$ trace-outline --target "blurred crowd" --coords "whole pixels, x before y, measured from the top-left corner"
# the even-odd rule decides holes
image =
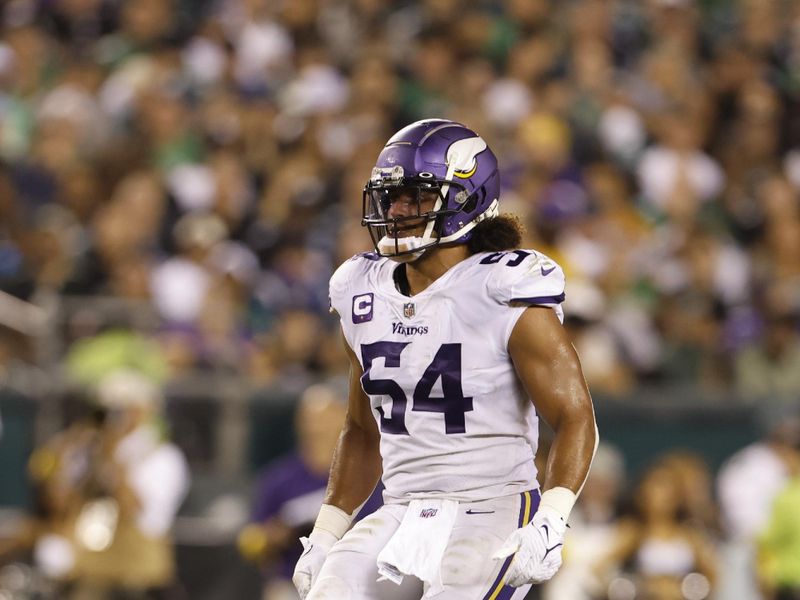
[[[778,409],[763,425],[763,435],[730,456],[715,474],[701,455],[677,447],[657,457],[633,478],[624,455],[610,443],[601,442],[591,472],[571,517],[562,568],[552,581],[533,587],[526,600],[800,600],[800,407]],[[29,462],[29,475],[35,487],[36,505],[25,519],[0,530],[0,598],[13,600],[186,600],[185,583],[196,575],[197,564],[178,572],[172,536],[176,515],[189,487],[189,473],[183,453],[169,441],[162,414],[163,398],[156,385],[139,372],[121,370],[102,377],[83,417],[35,450]],[[333,452],[345,417],[347,398],[346,378],[334,378],[307,387],[299,397],[294,423],[298,442],[293,450],[264,467],[252,486],[252,512],[237,536],[239,558],[257,569],[264,584],[260,594],[254,589],[242,596],[235,595],[231,565],[216,564],[212,567],[219,584],[202,598],[259,597],[263,600],[299,600],[290,578],[302,549],[299,538],[309,533],[324,497]],[[540,475],[544,473],[551,436],[544,430],[536,460]],[[358,519],[381,506],[380,485],[362,508]]]
[[[0,570],[0,598],[8,600],[183,600],[184,596],[177,579],[172,533],[175,517],[190,487],[189,467],[183,452],[169,440],[162,413],[163,396],[159,387],[143,374],[130,370],[116,370],[100,379],[82,415],[34,450],[28,464],[28,473],[33,489],[33,504],[26,517],[4,525],[0,541],[0,565],[11,564]],[[29,572],[25,565],[36,567]]]
[[[763,436],[737,451],[714,473],[702,455],[677,447],[661,454],[633,478],[624,455],[612,444],[601,442],[587,481],[570,518],[570,528],[563,551],[564,565],[553,580],[532,589],[526,600],[800,600],[800,407],[777,410],[763,424]],[[328,470],[337,434],[343,421],[346,394],[342,385],[326,383],[311,386],[301,396],[296,422],[299,435],[297,451],[266,467],[254,489],[254,508],[250,522],[238,536],[241,556],[259,566],[265,579],[263,600],[298,600],[291,582],[292,566],[302,550],[297,538],[311,529],[324,494]],[[544,473],[551,436],[546,431],[536,458],[539,474]],[[372,512],[381,502],[375,493],[360,514]]]
[[[800,479],[800,412],[776,415],[763,438],[743,448],[728,459],[715,476],[701,456],[678,448],[661,455],[634,482],[629,479],[623,455],[612,446],[601,442],[590,476],[578,501],[564,549],[564,567],[540,593],[543,600],[764,600],[797,600],[800,596],[800,511],[797,504]]]
[[[0,5],[0,379],[27,365],[52,368],[93,391],[92,411],[34,452],[30,468],[41,506],[0,551],[0,559],[27,549],[54,579],[83,573],[67,591],[76,598],[103,598],[109,585],[122,587],[130,597],[177,597],[169,531],[189,480],[184,457],[167,439],[160,385],[190,374],[226,374],[261,388],[285,384],[299,393],[312,383],[342,374],[347,367],[335,319],[328,314],[327,280],[340,262],[372,246],[361,224],[361,191],[380,148],[395,130],[418,118],[447,117],[464,123],[484,136],[501,161],[502,210],[519,215],[527,229],[525,244],[556,258],[567,272],[566,320],[593,393],[627,397],[641,386],[675,384],[752,399],[797,399],[800,394],[800,0],[7,0]],[[624,459],[612,448],[603,448],[577,510],[562,574],[541,592],[546,600],[631,600],[796,598],[799,592],[800,432],[776,426],[768,436],[732,457],[716,479],[695,455],[665,455],[635,483],[625,481]],[[275,594],[293,594],[286,577],[298,548],[294,541],[316,511],[342,409],[337,387],[307,391],[298,407],[298,451],[265,472],[257,487],[252,523],[238,540],[242,554],[262,566]],[[134,464],[144,453],[169,472],[173,486],[138,486]],[[62,314],[49,347],[38,345],[40,314],[13,298]],[[134,551],[148,556],[133,573],[113,571]],[[83,570],[87,550],[111,557]]]
[[[120,298],[155,309],[158,324],[147,340],[156,370],[165,378],[200,368],[243,375],[259,385],[290,377],[336,374],[345,365],[334,322],[327,316],[326,280],[338,263],[370,245],[359,224],[361,191],[377,152],[395,129],[415,119],[437,116],[459,120],[484,135],[501,160],[504,210],[519,214],[528,228],[526,243],[558,259],[568,274],[566,314],[593,391],[623,395],[642,382],[680,382],[756,396],[800,393],[800,3],[795,0],[573,0],[422,0],[8,0],[0,13],[0,289],[30,301],[77,296]],[[65,345],[106,334],[116,324],[78,309],[64,329]],[[0,336],[0,365],[36,360],[35,352],[5,327]]]

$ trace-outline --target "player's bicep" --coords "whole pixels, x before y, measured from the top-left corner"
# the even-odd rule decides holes
[[[341,337],[350,363],[349,376],[349,390],[347,420],[375,437],[379,437],[379,432],[375,421],[372,416],[369,398],[363,390],[361,383],[361,378],[363,374],[363,370],[354,351],[343,334]]]
[[[593,415],[590,397],[581,368],[579,359],[566,331],[553,310],[548,308],[532,306],[527,308],[517,322],[510,336],[508,347],[516,372],[534,403],[538,412],[550,426],[556,429],[564,416],[586,417]]]

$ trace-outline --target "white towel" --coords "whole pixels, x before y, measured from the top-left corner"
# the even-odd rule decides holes
[[[397,530],[377,557],[377,563],[380,579],[388,579],[398,585],[402,582],[404,575],[412,575],[431,586],[430,594],[434,595],[442,589],[440,566],[458,511],[458,501],[438,499],[436,500],[412,500]]]

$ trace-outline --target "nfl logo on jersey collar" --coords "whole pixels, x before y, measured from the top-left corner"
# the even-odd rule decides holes
[[[404,317],[409,319],[414,317],[416,312],[415,308],[415,304],[412,302],[407,302],[409,303],[404,303],[403,308],[403,313]]]

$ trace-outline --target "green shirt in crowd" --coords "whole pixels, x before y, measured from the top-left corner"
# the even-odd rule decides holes
[[[800,477],[795,477],[781,492],[775,500],[771,517],[767,527],[761,537],[759,546],[762,572],[766,580],[777,588],[785,588],[800,590]]]

